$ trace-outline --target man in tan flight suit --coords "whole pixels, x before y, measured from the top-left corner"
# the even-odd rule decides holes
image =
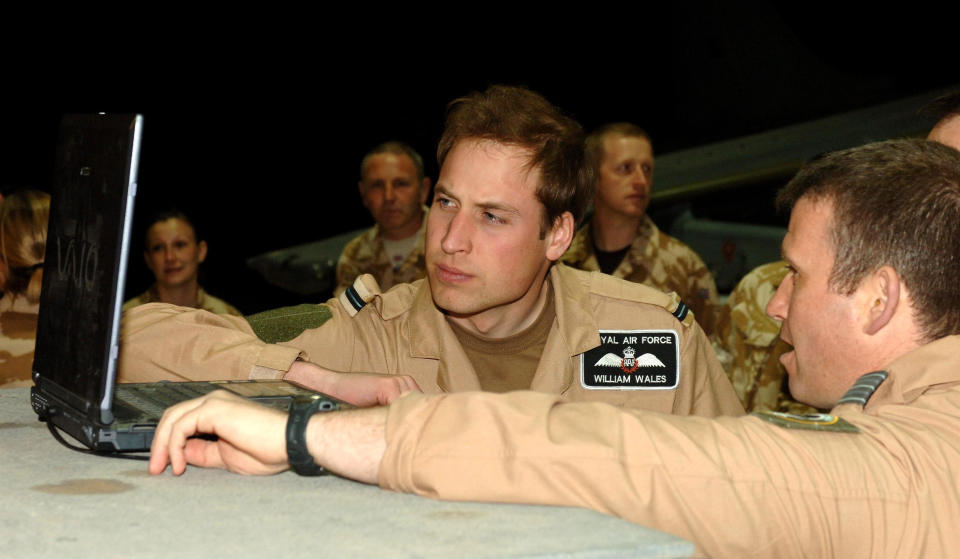
[[[811,413],[817,410],[792,398],[783,388],[786,372],[779,360],[780,356],[792,348],[779,337],[780,323],[765,314],[764,310],[788,272],[786,261],[777,261],[759,266],[746,275],[730,295],[718,314],[715,328],[711,336],[718,358],[728,374],[734,389],[747,411],[777,411],[793,413]],[[937,97],[919,112],[936,123],[926,138],[960,150],[960,91]]]
[[[782,252],[791,269],[767,308],[770,315],[782,321],[781,337],[795,348],[782,356],[795,397],[831,412],[816,417],[769,413],[711,419],[622,410],[598,403],[562,404],[556,396],[530,392],[402,396],[388,407],[312,415],[300,432],[311,460],[345,476],[388,488],[440,498],[585,506],[691,539],[706,557],[948,557],[960,550],[960,482],[960,256],[960,153],[942,144],[920,140],[896,140],[833,153],[806,164],[778,196],[778,205],[793,208]],[[175,474],[183,473],[186,463],[264,474],[288,469],[288,449],[283,434],[288,415],[218,393],[169,409],[157,430],[149,470],[157,475],[170,463]],[[197,433],[197,425],[229,435],[229,443],[185,438]]]
[[[667,292],[676,292],[682,301],[692,309],[698,322],[708,335],[712,332],[718,297],[714,279],[702,259],[687,245],[661,231],[646,213],[650,200],[655,162],[651,139],[642,128],[630,123],[614,123],[603,126],[589,135],[585,144],[588,164],[594,168],[596,183],[593,216],[588,224],[579,229],[563,259],[566,264],[582,270],[597,270]]]
[[[537,94],[520,88],[497,87],[453,102],[438,152],[441,168],[426,233],[427,278],[382,293],[370,276],[362,276],[336,299],[324,305],[306,305],[243,319],[217,316],[178,307],[154,305],[126,313],[121,333],[120,382],[238,378],[284,378],[358,405],[385,403],[401,391],[415,386],[428,393],[480,390],[499,392],[527,389],[559,395],[564,401],[603,401],[617,406],[684,415],[741,415],[742,409],[693,314],[675,297],[640,285],[555,264],[571,242],[575,220],[581,216],[591,193],[590,172],[583,167],[583,135],[580,127]],[[300,326],[278,333],[275,324],[297,322]]]
[[[382,289],[386,290],[396,284],[411,282],[425,277],[424,249],[423,245],[426,209],[424,205],[430,190],[430,178],[425,176],[422,157],[411,147],[400,141],[390,141],[379,145],[364,156],[361,163],[358,187],[364,205],[377,223],[346,245],[337,263],[337,285],[333,293],[337,296],[353,284],[357,277],[366,273],[372,274]]]

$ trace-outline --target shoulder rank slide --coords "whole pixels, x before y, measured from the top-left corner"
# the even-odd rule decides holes
[[[888,376],[888,371],[877,371],[865,374],[858,378],[851,387],[838,402],[838,405],[852,403],[863,407],[869,399],[880,385],[885,381]]]
[[[353,284],[346,289],[338,298],[339,301],[350,317],[353,317],[369,302],[375,298],[381,292],[378,284],[373,276],[369,274],[362,274],[356,278]]]
[[[677,307],[672,313],[678,320],[682,322],[686,316],[690,308],[684,303],[680,301],[677,306]]]
[[[750,413],[750,415],[784,428],[806,430],[854,433],[859,433],[860,429],[856,426],[837,416],[823,413],[806,414],[802,415],[768,411]]]

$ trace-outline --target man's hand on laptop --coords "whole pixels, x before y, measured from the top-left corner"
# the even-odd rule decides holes
[[[278,473],[288,468],[285,437],[287,414],[221,390],[172,406],[165,411],[157,427],[151,448],[149,470],[151,474],[159,474],[170,464],[174,474],[179,475],[185,471],[187,462],[198,466],[220,468],[243,474],[266,475]],[[217,435],[217,440],[189,438],[199,434]]]
[[[387,405],[404,393],[412,391],[422,392],[414,379],[407,375],[388,375],[369,373],[341,373],[328,370],[306,361],[296,361],[285,375],[284,380],[328,395],[359,407]]]
[[[289,468],[286,444],[286,425],[288,414],[253,402],[222,390],[168,408],[158,424],[151,449],[149,472],[154,475],[162,473],[169,463],[175,475],[183,474],[188,463],[196,466],[221,468],[237,473],[259,475],[276,474]],[[310,419],[305,432],[307,450],[315,461],[335,473],[361,482],[373,484],[377,482],[380,463],[386,446],[385,439],[386,407],[373,408],[314,414]],[[216,436],[216,440],[192,437],[203,434]]]

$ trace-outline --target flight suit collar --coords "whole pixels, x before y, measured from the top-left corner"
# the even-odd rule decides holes
[[[476,375],[456,337],[442,312],[434,304],[427,279],[413,283],[417,287],[409,313],[408,321],[411,357],[444,360],[439,372],[438,384],[447,391],[480,390]],[[572,358],[601,344],[596,320],[589,310],[589,287],[582,279],[590,274],[580,274],[560,263],[555,263],[551,268],[548,278],[554,290],[556,321],[549,333],[543,356],[562,355]],[[542,356],[530,388],[537,390],[548,390],[559,393],[566,389],[573,380],[567,363],[551,362]],[[453,367],[460,367],[464,372],[469,370],[471,374],[449,374]],[[395,314],[385,307],[382,309],[384,318]],[[559,374],[555,369],[559,366],[564,367],[564,374]]]
[[[570,360],[601,343],[597,323],[589,308],[590,294],[587,281],[583,280],[594,275],[575,271],[561,263],[557,262],[551,268],[548,278],[554,291],[556,318],[548,336],[540,361],[531,384],[531,390],[562,394],[570,387],[574,379],[575,367],[570,366]],[[566,357],[561,360],[557,356]]]
[[[599,328],[596,320],[589,307],[590,299],[589,279],[594,275],[575,271],[558,261],[551,268],[549,276],[554,292],[557,326],[557,330],[564,340],[568,356],[575,356],[600,345]]]
[[[477,391],[481,389],[478,378],[469,360],[442,312],[434,304],[427,278],[414,283],[417,287],[406,323],[407,334],[410,341],[411,358],[436,360],[438,363],[437,384],[444,392]]]
[[[942,338],[913,350],[893,361],[886,369],[890,374],[886,381],[881,384],[866,405],[865,409],[887,404],[911,404],[932,386],[947,384],[960,384],[960,357],[960,335]]]

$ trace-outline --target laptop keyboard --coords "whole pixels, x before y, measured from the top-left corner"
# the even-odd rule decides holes
[[[200,382],[165,383],[133,384],[117,384],[115,395],[115,411],[120,415],[127,415],[145,417],[151,417],[157,420],[161,417],[165,409],[180,402],[202,396],[219,388],[218,386],[210,383]],[[129,413],[139,409],[139,413]]]

